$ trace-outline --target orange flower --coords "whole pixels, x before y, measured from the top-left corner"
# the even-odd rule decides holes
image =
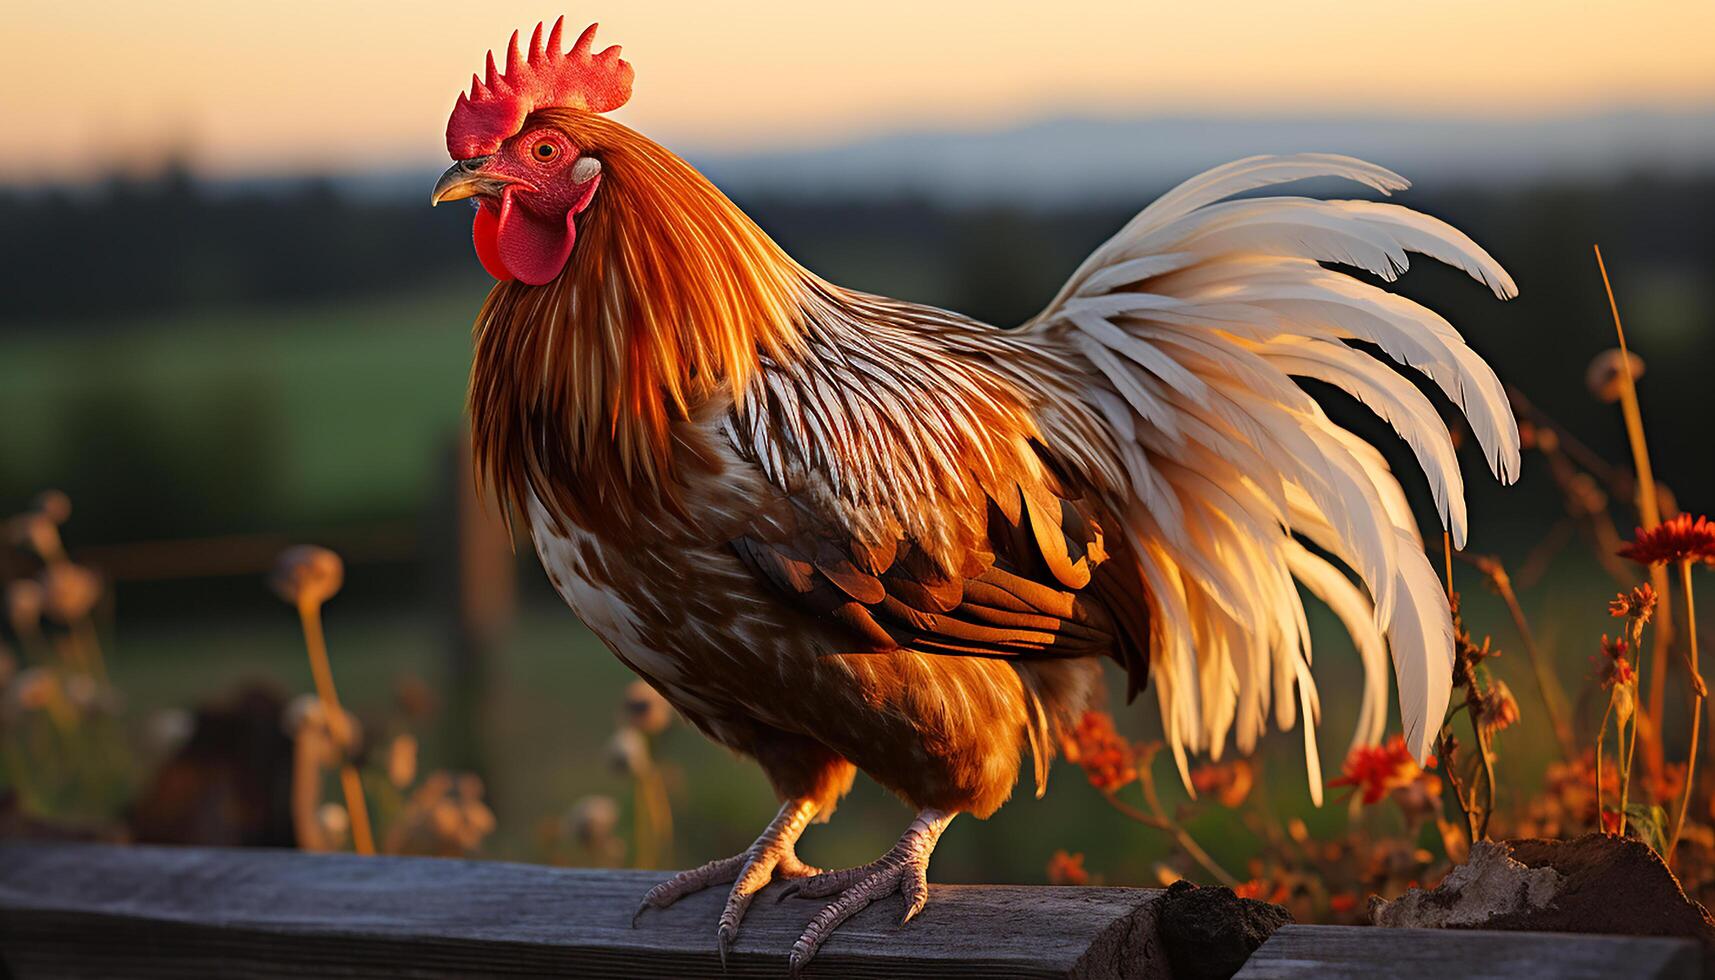
[[[1344,763],[1342,776],[1329,782],[1329,786],[1354,786],[1361,790],[1363,803],[1369,805],[1378,802],[1390,791],[1411,785],[1422,773],[1423,769],[1415,761],[1406,747],[1402,735],[1396,734],[1382,746],[1361,746],[1354,749]],[[1435,761],[1432,757],[1427,763],[1431,768]]]
[[[1091,784],[1103,793],[1112,793],[1138,779],[1135,750],[1115,729],[1111,716],[1105,712],[1086,711],[1075,727],[1066,748],[1067,758],[1082,767]]]
[[[1715,525],[1702,516],[1693,519],[1689,514],[1681,514],[1648,530],[1638,528],[1632,542],[1618,551],[1619,555],[1644,565],[1654,565],[1689,560],[1715,564]]]
[[[1241,898],[1251,898],[1278,904],[1284,903],[1290,896],[1290,891],[1284,882],[1270,882],[1263,879],[1253,879],[1233,886],[1234,893]]]
[[[1212,795],[1220,805],[1230,808],[1237,807],[1245,800],[1254,784],[1254,770],[1249,761],[1242,759],[1234,759],[1223,763],[1204,765],[1191,771],[1190,776],[1192,786],[1198,794]]]
[[[1640,625],[1647,624],[1653,615],[1659,597],[1651,584],[1646,583],[1632,589],[1629,593],[1621,593],[1609,603],[1610,614],[1616,618],[1636,619]]]
[[[1080,886],[1090,884],[1090,877],[1084,866],[1085,857],[1082,852],[1070,854],[1064,850],[1057,850],[1051,858],[1047,867],[1047,877],[1050,884]]]

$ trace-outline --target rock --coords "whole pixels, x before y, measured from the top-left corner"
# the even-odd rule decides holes
[[[1168,888],[1160,910],[1158,929],[1176,980],[1226,980],[1234,975],[1264,941],[1282,926],[1294,920],[1285,908],[1262,901],[1238,896],[1227,887],[1199,887],[1182,879]]]
[[[1401,928],[1487,927],[1488,922],[1503,916],[1525,915],[1547,908],[1559,890],[1563,879],[1552,867],[1532,868],[1514,859],[1507,844],[1483,841],[1472,847],[1467,862],[1454,869],[1434,890],[1413,889],[1392,902],[1371,898],[1370,915],[1374,925]]]
[[[1535,839],[1477,843],[1468,861],[1432,890],[1413,889],[1393,903],[1372,898],[1371,919],[1377,926],[1477,928],[1493,930],[1590,933],[1693,938],[1704,946],[1707,977],[1715,961],[1715,919],[1703,905],[1689,898],[1657,854],[1641,841],[1604,834],[1589,834],[1570,841]]]

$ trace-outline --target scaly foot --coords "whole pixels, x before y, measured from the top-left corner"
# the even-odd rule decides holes
[[[790,952],[789,963],[792,975],[797,977],[829,935],[841,924],[878,899],[897,891],[905,898],[901,926],[909,921],[925,907],[928,897],[926,874],[930,857],[938,839],[955,814],[934,810],[922,810],[894,847],[876,861],[867,865],[805,877],[789,886],[781,898],[794,894],[803,897],[818,898],[839,895],[838,899],[817,913]]]
[[[805,879],[818,874],[818,869],[804,864],[795,855],[795,843],[817,810],[808,800],[793,800],[786,803],[755,843],[743,853],[683,872],[652,888],[644,897],[633,918],[634,928],[641,914],[649,908],[664,909],[685,896],[712,886],[732,882],[733,886],[718,923],[717,944],[724,967],[727,951],[737,934],[740,923],[754,896],[774,878]]]

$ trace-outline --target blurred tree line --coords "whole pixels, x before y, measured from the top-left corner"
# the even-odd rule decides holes
[[[467,209],[426,207],[428,172],[421,197],[360,197],[323,178],[253,189],[209,188],[181,167],[150,178],[115,178],[93,188],[0,192],[10,234],[0,237],[0,379],[13,343],[51,335],[105,338],[116,331],[157,329],[179,317],[232,313],[232,330],[265,330],[273,320],[237,315],[245,311],[367,303],[378,297],[434,296],[441,318],[468,324],[487,282],[470,253]],[[1425,260],[1398,287],[1445,313],[1505,379],[1613,460],[1626,458],[1614,412],[1584,392],[1584,370],[1592,355],[1612,344],[1612,330],[1589,246],[1601,242],[1634,346],[1649,362],[1642,395],[1659,473],[1690,507],[1710,508],[1715,466],[1707,446],[1706,367],[1715,353],[1715,174],[1697,178],[1627,177],[1602,185],[1560,184],[1523,187],[1429,186],[1404,194],[1402,202],[1450,221],[1490,249],[1517,278],[1523,296],[1502,307],[1481,288]],[[294,427],[266,369],[247,364],[202,398],[193,439],[162,431],[182,426],[122,383],[89,388],[57,409],[58,461],[41,472],[0,461],[0,498],[18,500],[45,485],[68,485],[82,505],[86,529],[99,540],[232,531],[291,512],[280,496],[278,447]],[[952,209],[926,199],[744,199],[739,203],[806,265],[842,284],[945,306],[1002,325],[1029,317],[1092,248],[1163,188],[1140,188],[1135,197],[1048,211],[1012,204]],[[1519,521],[1539,523],[1547,494],[1496,494],[1472,473],[1476,538]],[[350,512],[315,515],[325,519],[408,517],[416,502],[368,499]]]

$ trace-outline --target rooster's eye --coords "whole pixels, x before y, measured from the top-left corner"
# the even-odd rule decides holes
[[[538,161],[545,162],[554,159],[559,153],[558,147],[552,142],[545,141],[536,144],[532,151],[534,156]]]

